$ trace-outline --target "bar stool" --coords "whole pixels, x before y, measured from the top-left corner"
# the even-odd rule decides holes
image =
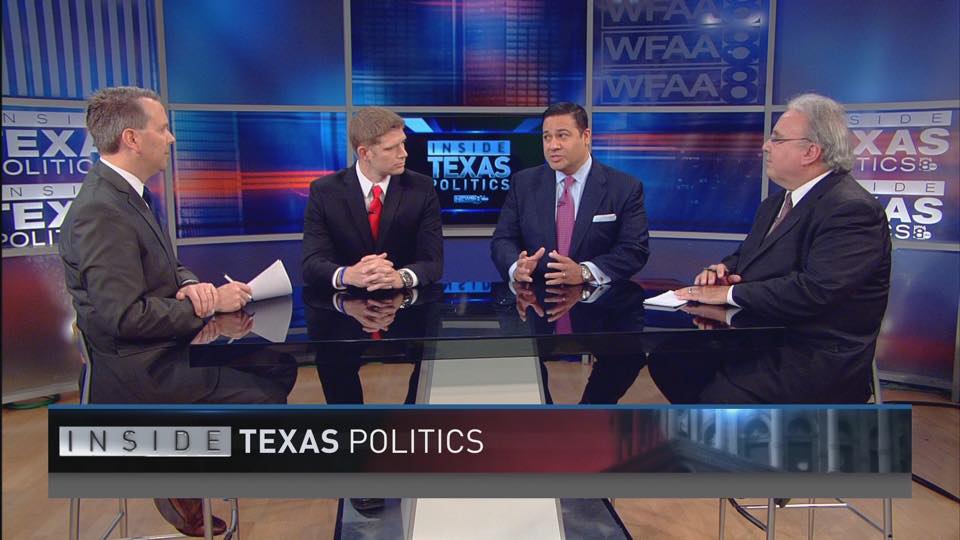
[[[118,509],[111,523],[101,537],[106,540],[116,529],[122,537],[117,540],[162,540],[188,537],[179,533],[174,534],[128,537],[128,521],[127,498],[118,498]],[[73,331],[83,364],[81,375],[80,402],[83,406],[89,403],[92,375],[92,358],[87,347],[86,341],[78,326],[74,322]],[[71,498],[69,512],[69,540],[79,540],[80,506],[80,498]],[[239,540],[239,517],[238,502],[236,498],[228,499],[231,510],[231,517],[229,525],[222,538],[226,540]],[[202,507],[204,523],[204,539],[213,540],[212,510],[210,498],[203,498]]]
[[[814,540],[814,513],[817,508],[845,508],[851,511],[875,529],[883,534],[883,540],[893,540],[892,498],[883,498],[882,524],[876,522],[852,505],[841,498],[833,498],[837,502],[818,503],[812,498],[805,503],[790,503],[788,499],[779,499],[769,498],[766,504],[742,505],[733,498],[719,500],[719,528],[718,539],[723,540],[725,536],[725,501],[729,503],[741,516],[766,533],[766,538],[770,540],[775,539],[776,508],[808,508],[808,540]],[[875,404],[883,404],[876,358],[875,356],[872,363],[872,376],[871,380],[872,392],[871,402]],[[766,523],[747,512],[754,509],[766,510],[767,517]]]

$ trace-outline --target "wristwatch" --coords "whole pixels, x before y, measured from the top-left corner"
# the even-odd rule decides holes
[[[582,279],[584,283],[593,283],[594,277],[588,266],[585,264],[579,264]]]
[[[402,294],[403,294],[403,299],[398,309],[404,309],[408,307],[413,304],[414,300],[414,291],[408,290],[404,290]]]
[[[404,288],[412,288],[414,285],[414,279],[412,274],[410,270],[405,268],[398,271],[401,277]]]

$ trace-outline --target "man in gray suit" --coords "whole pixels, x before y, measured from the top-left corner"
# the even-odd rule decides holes
[[[202,282],[176,259],[170,239],[154,212],[158,206],[144,182],[166,168],[173,139],[165,109],[156,93],[139,88],[119,87],[100,90],[89,99],[86,124],[100,155],[100,161],[89,171],[61,229],[59,251],[65,267],[65,278],[77,315],[77,324],[85,337],[91,360],[157,361],[182,349],[214,313],[240,310],[251,298],[251,288],[239,281],[219,287]],[[203,535],[199,499],[157,500],[158,507],[167,519],[184,534]],[[226,525],[218,517],[214,528],[222,531]]]

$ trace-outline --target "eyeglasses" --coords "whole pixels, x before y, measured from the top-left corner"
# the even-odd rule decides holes
[[[766,140],[772,144],[781,144],[785,142],[793,141],[797,141],[804,140],[812,142],[809,138],[785,138],[771,135]]]

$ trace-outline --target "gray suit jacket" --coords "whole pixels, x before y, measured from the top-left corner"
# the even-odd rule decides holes
[[[171,242],[143,200],[121,176],[104,164],[98,162],[87,175],[67,214],[61,232],[59,251],[64,264],[66,285],[72,296],[79,326],[93,355],[123,356],[138,355],[142,359],[160,355],[171,346],[188,340],[203,326],[203,320],[195,315],[190,300],[177,301],[174,296],[184,282],[198,278],[176,260]]]

